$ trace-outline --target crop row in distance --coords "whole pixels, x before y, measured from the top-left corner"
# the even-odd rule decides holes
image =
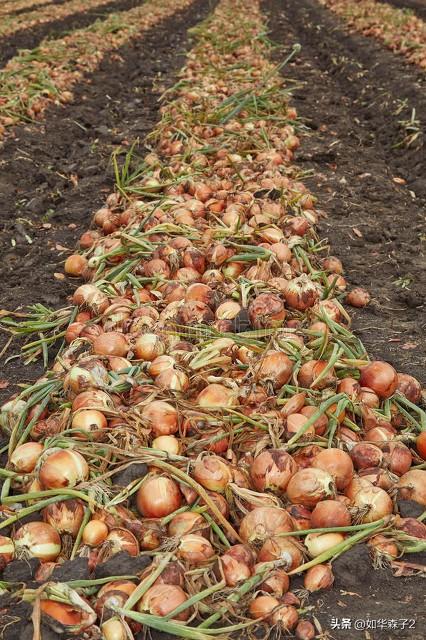
[[[402,55],[410,62],[426,70],[426,26],[425,22],[411,13],[391,6],[383,2],[377,2],[373,0],[319,0],[321,4],[327,7],[340,16],[347,22],[350,28],[360,32],[364,35],[377,38],[383,42],[387,47],[396,53]]]

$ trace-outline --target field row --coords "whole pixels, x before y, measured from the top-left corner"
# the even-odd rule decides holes
[[[179,0],[146,4],[126,13],[122,23],[115,16],[49,44],[35,63],[24,56],[9,63],[7,106],[2,106],[5,127],[42,113],[55,99],[66,104],[46,112],[46,126],[14,127],[18,142],[6,137],[4,148],[18,147],[20,163],[41,161],[24,153],[27,134],[45,140],[53,123],[58,138],[77,127],[76,139],[87,144],[83,155],[96,154],[97,135],[110,122],[121,147],[112,157],[115,187],[99,195],[89,177],[79,220],[86,219],[100,196],[102,203],[64,266],[73,290],[68,307],[52,310],[39,303],[24,316],[2,317],[2,328],[28,337],[22,349],[27,362],[41,357],[47,369],[34,384],[25,384],[0,410],[3,435],[1,550],[6,619],[17,616],[13,630],[5,623],[2,636],[48,637],[51,631],[109,640],[160,631],[196,640],[252,633],[257,637],[294,632],[301,638],[323,637],[330,624],[319,600],[334,597],[334,605],[360,588],[363,613],[370,607],[365,576],[385,565],[401,572],[411,571],[400,556],[425,551],[426,416],[419,406],[423,393],[417,378],[371,356],[352,329],[347,305],[360,310],[372,304],[370,292],[347,283],[341,263],[317,232],[330,219],[307,185],[316,172],[303,165],[303,148],[310,138],[282,78],[301,73],[294,91],[319,115],[314,145],[322,134],[329,137],[324,155],[331,171],[339,172],[343,151],[337,124],[321,118],[345,115],[340,94],[322,90],[334,80],[318,75],[321,51],[309,53],[310,27],[305,30],[306,47],[300,51],[298,6],[286,0],[246,4],[245,0],[221,0],[208,18],[190,31],[195,41],[174,84],[164,94],[159,116],[142,149],[133,126],[162,80],[154,66],[169,48],[179,49],[172,36],[203,4]],[[348,181],[326,184],[329,209]],[[145,61],[137,54],[153,47],[149,84],[143,85]],[[354,182],[367,178],[356,147],[350,162],[361,170],[351,176]],[[285,50],[270,46],[266,13]],[[68,104],[73,86],[86,99]],[[412,591],[411,606],[420,619],[419,597]],[[311,24],[322,39],[322,16]],[[78,189],[78,168],[71,169],[73,186]],[[392,618],[407,607],[392,603]],[[101,113],[92,114],[100,100],[107,103]],[[61,154],[74,152],[76,142],[71,141]],[[409,515],[403,510],[407,498],[412,500]],[[18,103],[13,88],[22,81]],[[168,26],[160,56],[163,25]],[[383,174],[384,191],[392,180]],[[50,361],[48,349],[60,350]]]

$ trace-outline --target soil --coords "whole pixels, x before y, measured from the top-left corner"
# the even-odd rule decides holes
[[[31,12],[39,9],[40,8],[49,6],[54,5],[60,5],[64,4],[69,0],[51,0],[50,2],[46,3],[33,4],[32,6],[23,7],[19,9],[14,9],[12,5],[10,9],[5,15],[9,16],[13,16]]]
[[[138,39],[121,48],[74,89],[75,101],[67,106],[54,106],[48,110],[42,123],[18,127],[0,150],[0,200],[1,204],[0,241],[0,290],[1,308],[9,310],[23,309],[26,305],[39,302],[51,308],[60,308],[67,305],[67,297],[76,287],[76,282],[57,279],[54,274],[62,274],[64,260],[74,247],[81,233],[89,228],[92,214],[101,205],[113,186],[113,173],[110,161],[112,151],[120,147],[126,149],[130,141],[143,140],[159,119],[159,97],[166,87],[172,85],[184,60],[184,53],[189,44],[187,30],[206,16],[212,4],[197,0],[188,9],[164,21]],[[4,401],[17,390],[15,383],[32,382],[43,373],[40,363],[26,366],[16,358],[5,364],[5,359],[18,349],[15,341],[3,357],[0,378],[0,400]],[[6,332],[0,332],[0,353],[8,338]],[[141,142],[136,152],[143,154],[145,149]],[[126,73],[126,84],[121,80]]]
[[[426,20],[426,5],[424,0],[385,0],[386,3],[398,8],[403,9],[411,10],[415,15],[424,20]]]
[[[25,27],[8,36],[0,38],[0,66],[4,65],[22,49],[32,49],[38,46],[44,38],[57,38],[73,30],[86,27],[90,25],[98,19],[105,19],[109,13],[128,10],[141,4],[141,0],[116,0],[107,4],[100,6],[86,9],[63,18],[57,20],[53,20],[33,26],[29,29]]]
[[[304,180],[319,200],[319,206],[328,214],[320,226],[320,235],[329,236],[333,252],[341,258],[351,284],[369,287],[373,300],[369,307],[352,315],[356,332],[363,340],[371,356],[390,361],[398,369],[424,379],[426,347],[421,341],[424,324],[425,268],[424,245],[421,241],[424,191],[418,188],[415,199],[410,193],[417,186],[401,187],[393,182],[393,176],[403,177],[400,168],[405,165],[411,171],[422,162],[420,144],[416,151],[394,151],[392,145],[398,133],[398,118],[392,115],[393,95],[408,96],[422,118],[426,115],[421,97],[417,92],[418,78],[416,71],[367,38],[347,34],[338,18],[309,0],[267,0],[262,5],[273,17],[270,22],[270,38],[281,47],[275,53],[277,62],[281,61],[295,42],[302,43],[302,50],[293,63],[282,70],[288,83],[294,82],[292,103],[310,132],[304,134],[296,159],[297,166],[307,171],[313,169],[315,176]],[[314,613],[328,637],[365,640],[423,639],[426,620],[426,605],[424,597],[424,579],[418,576],[394,578],[390,569],[374,570],[366,548],[359,545],[333,563],[335,582],[333,589],[312,595],[304,606],[315,605]],[[372,620],[397,620],[397,629],[371,628]],[[414,279],[408,290],[394,284],[396,280],[409,274]],[[333,617],[341,624],[343,618],[350,618],[351,628],[333,628]],[[425,554],[413,554],[412,562],[425,565]]]
[[[424,203],[426,194],[426,156],[422,136],[409,149],[392,147],[401,137],[399,121],[407,116],[406,111],[394,116],[398,100],[407,102],[422,123],[426,123],[426,103],[425,78],[412,67],[371,39],[347,32],[337,17],[311,0],[291,1],[265,3],[280,18],[272,26],[271,39],[278,43],[285,43],[285,49],[277,55],[277,61],[283,59],[293,43],[300,42],[303,48],[295,61],[285,68],[284,74],[296,84],[292,100],[302,119],[311,132],[304,136],[295,162],[304,170],[313,170],[315,176],[304,180],[319,199],[319,206],[329,216],[320,223],[320,233],[329,237],[332,252],[342,259],[350,285],[368,287],[373,301],[363,310],[352,312],[355,330],[364,342],[371,357],[389,361],[399,370],[414,375],[425,383],[426,344],[422,340],[425,327],[426,277],[426,248]],[[407,185],[402,186],[394,182],[395,177],[407,180]]]

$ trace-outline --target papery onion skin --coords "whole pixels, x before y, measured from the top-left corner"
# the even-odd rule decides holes
[[[287,489],[287,495],[290,501],[294,504],[301,504],[307,507],[313,507],[322,500],[335,495],[335,484],[331,475],[321,469],[308,468],[299,470],[290,480]]]
[[[89,473],[89,468],[87,462],[78,451],[69,449],[60,449],[48,455],[44,458],[39,471],[39,479],[41,484],[44,489],[50,489],[72,487],[82,481],[87,480]]]
[[[220,558],[219,562],[220,562],[221,571],[225,579],[227,586],[234,587],[238,584],[248,579],[253,573],[256,556],[251,548],[247,545],[238,544],[230,547]]]
[[[176,483],[169,478],[163,477],[152,477],[145,480],[137,492],[136,502],[138,510],[143,516],[155,518],[165,517],[180,508],[182,501],[182,496]]]
[[[316,505],[311,514],[311,528],[322,528],[343,527],[351,525],[351,516],[346,506],[341,502],[334,500],[323,500]]]
[[[252,618],[257,619],[268,618],[271,614],[273,610],[277,608],[280,604],[279,600],[278,600],[272,596],[266,595],[259,595],[250,602],[249,609],[249,613]]]
[[[218,456],[212,455],[208,456],[204,456],[195,462],[192,475],[196,481],[208,490],[223,493],[230,482],[232,482],[232,473],[225,461]]]
[[[255,458],[250,468],[250,475],[254,488],[258,491],[263,492],[266,490],[274,490],[285,491],[290,479],[296,472],[298,467],[291,456],[286,451],[278,449],[270,449],[262,452]]]
[[[138,612],[147,612],[153,615],[162,617],[166,616],[188,599],[187,595],[182,588],[176,585],[169,585],[157,584],[149,588],[137,605]],[[172,619],[185,622],[190,617],[191,609],[187,608]]]
[[[71,605],[53,600],[47,599],[42,599],[40,602],[40,608],[42,612],[65,626],[71,626],[80,625],[83,620],[83,611]]]
[[[398,382],[397,372],[395,370],[389,363],[381,361],[374,361],[362,369],[359,382],[362,387],[369,387],[382,399],[388,398],[394,394],[397,388]]]
[[[90,520],[83,529],[82,538],[83,543],[91,547],[96,547],[103,543],[106,539],[108,535],[109,531],[108,526],[103,522],[99,520]]]
[[[328,533],[314,533],[308,534],[305,538],[305,545],[311,558],[314,558],[329,550],[343,542],[345,538],[344,534],[336,532],[332,532]]]
[[[280,564],[284,570],[289,571],[294,570],[303,563],[303,554],[296,541],[294,538],[287,537],[285,538],[276,536],[267,539],[259,551],[257,558],[259,562],[266,562],[279,560]]]
[[[257,507],[251,511],[242,519],[239,529],[239,534],[243,542],[252,542],[257,540],[262,541],[274,535],[278,535],[285,532],[293,531],[294,527],[290,515],[283,509],[275,507]]]
[[[75,499],[71,499],[50,504],[43,509],[42,513],[44,522],[50,524],[60,535],[67,534],[76,537],[82,524],[85,512],[83,504],[79,501]]]
[[[398,489],[398,493],[399,497],[404,499],[413,500],[426,507],[426,470],[417,469],[413,469],[402,475],[397,485]]]
[[[316,637],[316,632],[315,628],[313,624],[307,620],[300,620],[297,625],[295,632],[295,636],[297,640],[312,640]]]
[[[18,473],[31,473],[34,469],[41,454],[44,448],[42,444],[34,442],[28,442],[16,447],[9,459],[11,465]]]
[[[412,376],[408,374],[402,373],[397,373],[397,390],[404,395],[407,399],[415,404],[420,404],[422,397],[422,388],[420,383],[417,379]]]
[[[177,551],[177,557],[189,563],[189,564],[197,566],[206,562],[214,556],[214,550],[211,544],[204,536],[196,534],[185,534],[181,539]]]
[[[271,381],[274,389],[277,390],[290,381],[293,369],[293,363],[288,356],[281,351],[267,351],[265,355],[262,357],[258,371],[259,380],[264,380]]]
[[[426,460],[426,431],[422,431],[418,436],[416,440],[416,448],[419,455],[425,460]]]
[[[61,550],[61,539],[57,531],[49,524],[37,521],[24,524],[18,529],[13,538],[16,550],[23,550],[28,556],[37,558],[41,561],[51,561],[56,560]]]
[[[354,471],[353,464],[350,455],[340,449],[332,448],[322,450],[314,459],[312,465],[315,468],[321,469],[329,473],[334,479],[338,491],[342,491],[348,485],[352,478]]]
[[[362,488],[357,492],[352,500],[352,505],[360,510],[360,519],[362,523],[368,523],[376,521],[391,514],[393,510],[393,503],[387,492],[380,488],[372,485],[371,487]]]
[[[334,582],[334,577],[330,565],[326,564],[319,564],[312,567],[306,571],[304,579],[304,586],[308,591],[313,592],[323,589],[330,589]]]

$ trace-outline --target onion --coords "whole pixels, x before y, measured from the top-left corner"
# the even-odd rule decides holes
[[[99,520],[90,520],[86,525],[83,530],[82,535],[82,540],[85,545],[92,547],[96,547],[103,543],[106,539],[108,535],[109,531],[108,527],[103,521]]]
[[[251,543],[255,541],[262,541],[272,536],[291,531],[294,529],[290,515],[283,509],[275,507],[257,507],[251,511],[242,519],[239,529],[239,534],[243,542],[247,542]]]
[[[273,328],[282,326],[286,316],[286,312],[282,301],[279,296],[271,293],[265,293],[259,295],[252,300],[248,308],[248,312],[251,325],[256,329],[267,328]]]
[[[6,565],[13,560],[15,553],[15,546],[13,541],[11,538],[1,535],[0,536],[0,571],[3,571]]]
[[[94,353],[101,355],[125,357],[129,349],[126,337],[121,333],[114,331],[109,331],[111,332],[104,333],[96,337],[93,342],[93,349]]]
[[[328,425],[329,420],[326,414],[322,414],[312,425],[315,434],[321,436],[326,432]],[[313,406],[305,406],[301,408],[300,413],[307,418],[311,418],[317,411],[317,407]]]
[[[149,477],[144,480],[137,493],[136,502],[138,510],[144,517],[160,518],[169,515],[181,507],[182,497],[176,482],[169,478],[160,476],[161,477]]]
[[[342,502],[335,500],[325,500],[318,503],[317,504],[312,512],[311,519],[311,528],[328,528],[349,526],[351,523],[351,516],[346,506]]]
[[[349,453],[354,465],[357,470],[381,466],[383,458],[383,454],[380,448],[373,444],[361,442],[355,445]]]
[[[399,554],[398,546],[392,540],[383,535],[379,534],[374,536],[369,539],[368,544],[373,548],[375,553],[379,555],[383,555],[389,559],[393,560],[397,558]]]
[[[319,297],[319,292],[318,288],[306,274],[302,274],[297,278],[290,280],[286,289],[283,293],[286,303],[287,301],[288,306],[299,311],[304,311],[313,306],[317,301]]]
[[[46,599],[40,599],[40,608],[43,614],[45,614],[52,618],[61,624],[61,625],[73,627],[80,627],[84,618],[84,612],[80,609],[68,604],[54,600]]]
[[[398,494],[400,498],[405,499],[413,500],[426,507],[426,470],[416,469],[412,469],[403,475],[400,479],[397,486],[398,488]]]
[[[42,561],[53,561],[59,556],[61,549],[61,540],[57,531],[49,524],[37,521],[25,524],[18,529],[13,538],[17,554],[29,557],[35,557]]]
[[[92,436],[96,439],[100,436],[103,430],[107,428],[108,424],[104,414],[97,410],[82,410],[74,414],[72,421],[72,428],[84,432],[81,434],[76,434],[75,437],[80,437],[84,438],[86,434]]]
[[[408,518],[398,518],[396,525],[397,529],[401,530],[411,536],[421,539],[426,540],[426,525],[415,518],[410,517]]]
[[[195,480],[205,488],[212,491],[223,493],[230,482],[232,482],[232,473],[229,467],[220,457],[213,455],[203,456],[195,462],[192,474]]]
[[[289,438],[293,435],[299,432],[301,428],[305,425],[308,420],[307,416],[300,413],[293,413],[287,418],[286,425],[286,433]],[[304,439],[310,439],[311,436],[315,435],[315,429],[314,425],[310,425],[305,431],[302,437]]]
[[[60,535],[67,534],[76,537],[82,524],[85,512],[83,504],[79,501],[74,499],[53,503],[45,507],[42,512],[44,522],[50,524]]]
[[[177,557],[187,562],[191,565],[198,565],[206,562],[215,555],[214,549],[209,541],[204,536],[196,534],[187,534],[182,537],[177,550]]]
[[[383,453],[383,458],[384,462],[391,473],[401,476],[410,470],[412,462],[412,455],[410,450],[407,446],[400,442],[387,442],[380,447]]]
[[[106,295],[99,290],[95,285],[89,284],[84,284],[77,288],[73,296],[73,303],[81,307],[85,307],[97,315],[102,314],[109,305],[109,301]]]
[[[345,537],[344,534],[335,532],[334,533],[314,534],[315,533],[309,534],[305,537],[305,545],[311,558],[314,558],[334,547],[344,541]]]
[[[362,523],[374,522],[391,514],[393,510],[393,506],[392,501],[388,494],[383,489],[373,486],[362,488],[353,496],[352,505],[358,509],[359,511]]]
[[[177,585],[183,588],[185,581],[185,570],[183,566],[179,561],[173,561],[168,563],[162,572],[153,584],[162,584]],[[152,569],[152,565],[147,568],[149,573]],[[153,564],[155,565],[156,562],[154,558]],[[156,557],[159,559],[159,556]]]
[[[294,538],[285,537],[271,537],[265,541],[258,554],[258,561],[260,562],[279,561],[280,565],[286,572],[295,569],[303,563],[303,554]]]
[[[162,435],[164,436],[159,436],[153,440],[152,445],[151,445],[153,449],[160,450],[165,452],[171,455],[178,455],[181,450],[181,445],[180,441],[175,436],[171,435]]]
[[[153,433],[157,436],[169,435],[177,432],[178,428],[178,414],[176,409],[170,404],[164,401],[158,400],[154,400],[143,407],[142,412],[142,418],[147,422]]]
[[[298,624],[299,616],[297,610],[294,606],[288,605],[280,605],[279,608],[272,612],[271,619],[272,624],[277,625],[287,631],[291,631]]]
[[[314,625],[310,621],[306,620],[300,620],[297,625],[295,632],[295,636],[297,640],[313,640],[316,635],[316,631]]]
[[[366,289],[360,287],[356,287],[346,295],[346,302],[353,307],[360,308],[368,305],[371,300],[371,297],[369,293]]]
[[[111,410],[114,406],[112,399],[107,393],[98,389],[93,389],[93,390],[81,392],[74,399],[72,405],[72,411],[76,411],[83,408],[97,409],[101,411],[107,410]]]
[[[168,528],[168,532],[169,536],[180,538],[184,535],[191,533],[207,534],[209,527],[206,521],[201,514],[189,511],[175,515],[169,523]]]
[[[304,586],[308,591],[313,592],[323,589],[329,589],[333,586],[334,578],[332,571],[331,566],[327,564],[317,564],[306,571],[304,579]]]
[[[334,273],[339,274],[339,275],[343,273],[343,266],[341,260],[334,256],[329,256],[322,261],[322,265],[325,270]]]
[[[306,388],[318,389],[320,390],[334,384],[336,380],[334,370],[332,369],[326,373],[317,383],[316,380],[328,365],[327,361],[321,360],[309,360],[303,364],[300,369],[297,377],[299,386]]]
[[[397,373],[397,390],[407,398],[407,399],[415,404],[420,404],[422,397],[422,389],[421,385],[417,379],[410,375],[402,373]]]
[[[247,545],[238,544],[231,547],[224,553],[220,559],[221,571],[228,587],[234,587],[246,580],[252,575],[254,569],[255,555],[251,548]]]
[[[312,463],[313,467],[327,472],[333,477],[338,491],[342,491],[347,486],[351,480],[354,472],[353,464],[350,455],[340,449],[334,448],[329,448],[321,451],[314,459]]]
[[[311,511],[307,508],[302,505],[290,505],[286,507],[287,512],[290,514],[294,523],[296,530],[303,530],[311,528]]]
[[[261,361],[258,370],[258,376],[260,380],[266,380],[271,382],[274,389],[277,390],[287,383],[290,379],[293,369],[293,362],[281,351],[271,351],[266,352]]]
[[[39,470],[39,479],[41,484],[44,489],[53,489],[58,488],[73,487],[79,483],[88,479],[89,473],[89,468],[87,463],[83,457],[78,451],[70,449],[58,449],[49,454],[44,457]]]
[[[288,418],[291,414],[300,412],[304,406],[306,398],[306,392],[301,392],[293,395],[287,400],[285,405],[281,411],[282,418]]]
[[[122,621],[117,618],[113,617],[102,623],[101,627],[102,637],[106,640],[128,640],[128,635],[126,627]]]
[[[285,490],[290,479],[297,470],[297,465],[292,458],[286,451],[278,449],[270,449],[264,451],[255,458],[250,468],[250,475],[254,488],[258,491],[263,492],[266,490],[274,490],[285,491]]]
[[[368,387],[374,391],[381,399],[386,399],[393,395],[397,389],[398,381],[397,373],[391,365],[385,362],[379,361],[372,362],[361,370],[360,383],[362,387]]]
[[[158,357],[164,354],[165,350],[165,345],[159,336],[149,333],[138,337],[135,342],[134,351],[136,358],[146,361],[154,361]]]
[[[34,442],[28,442],[16,447],[9,459],[10,465],[19,473],[31,473],[35,468],[38,460],[44,448],[42,444]]]
[[[426,431],[422,431],[418,436],[416,440],[416,447],[417,451],[421,457],[425,460],[426,460]]]
[[[290,580],[286,572],[282,569],[277,568],[268,573],[266,579],[261,583],[260,588],[263,592],[269,593],[280,598],[289,590]],[[265,563],[259,563],[255,565],[255,573],[257,573],[265,568]]]
[[[167,369],[175,367],[176,362],[174,358],[168,355],[161,355],[156,358],[152,361],[147,370],[150,376],[156,377],[161,373]]]
[[[188,376],[184,372],[180,370],[176,369],[170,367],[160,373],[155,379],[155,385],[164,391],[170,391],[183,392],[187,390],[190,384]]]
[[[237,403],[235,391],[232,390],[220,384],[213,383],[206,386],[197,396],[196,403],[198,406],[212,408],[222,408],[235,406]]]
[[[295,504],[301,504],[308,507],[313,507],[319,502],[330,496],[335,496],[335,484],[331,475],[322,469],[312,468],[300,469],[290,480],[287,489],[287,495],[290,501]]]
[[[181,587],[176,585],[156,584],[149,588],[145,593],[137,605],[137,610],[142,613],[148,613],[155,616],[164,617],[169,614],[182,604],[187,601],[188,597]],[[181,621],[185,621],[189,618],[191,611],[189,607],[171,619]]]
[[[272,596],[268,595],[260,595],[255,598],[250,602],[249,609],[249,613],[252,618],[257,619],[269,618],[273,610],[280,606],[280,602]]]
[[[117,527],[111,530],[106,538],[105,543],[109,551],[113,554],[125,551],[131,556],[137,556],[139,553],[139,544],[136,538],[132,532],[126,529]]]

